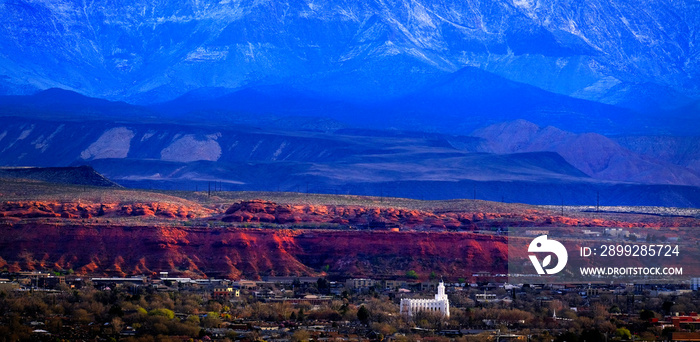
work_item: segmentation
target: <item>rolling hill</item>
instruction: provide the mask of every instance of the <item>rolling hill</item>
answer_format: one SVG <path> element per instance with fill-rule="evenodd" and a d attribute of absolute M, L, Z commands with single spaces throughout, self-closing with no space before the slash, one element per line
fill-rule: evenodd
<path fill-rule="evenodd" d="M 118 184 L 130 187 L 191 190 L 204 189 L 214 183 L 227 190 L 262 190 L 375 195 L 431 199 L 472 198 L 542 204 L 592 204 L 599 193 L 605 205 L 662 205 L 695 207 L 700 202 L 695 173 L 688 168 L 661 161 L 654 161 L 626 149 L 609 139 L 595 134 L 575 134 L 522 122 L 483 129 L 480 137 L 457 136 L 422 132 L 345 129 L 329 132 L 268 129 L 233 125 L 215 126 L 207 122 L 199 124 L 150 123 L 122 121 L 77 121 L 33 119 L 5 117 L 5 128 L 0 133 L 0 163 L 10 166 L 68 166 L 89 165 Z M 517 148 L 495 143 L 504 140 L 518 142 Z M 631 174 L 626 173 L 629 165 L 636 165 Z"/>
<path fill-rule="evenodd" d="M 122 187 L 98 173 L 91 166 L 81 166 L 78 167 L 0 167 L 0 178 L 21 179 L 27 179 L 53 183 L 80 185 L 103 187 Z"/>

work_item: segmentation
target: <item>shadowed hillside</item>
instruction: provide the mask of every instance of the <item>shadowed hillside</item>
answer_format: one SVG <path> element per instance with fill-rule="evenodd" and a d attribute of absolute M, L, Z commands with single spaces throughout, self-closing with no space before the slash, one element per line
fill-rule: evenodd
<path fill-rule="evenodd" d="M 81 166 L 79 167 L 8 167 L 0 168 L 0 178 L 9 178 L 28 179 L 48 182 L 68 184 L 104 187 L 122 187 L 97 172 L 91 166 Z"/>

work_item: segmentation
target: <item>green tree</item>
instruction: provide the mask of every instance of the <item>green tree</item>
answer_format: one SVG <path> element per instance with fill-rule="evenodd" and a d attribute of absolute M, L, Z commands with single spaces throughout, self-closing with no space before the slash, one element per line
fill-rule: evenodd
<path fill-rule="evenodd" d="M 316 286 L 319 292 L 320 293 L 325 294 L 329 293 L 330 289 L 330 283 L 324 278 L 319 278 L 317 281 L 317 282 Z"/>
<path fill-rule="evenodd" d="M 579 340 L 582 341 L 601 341 L 605 340 L 605 336 L 603 333 L 596 329 L 587 329 L 582 332 L 582 333 Z"/>
<path fill-rule="evenodd" d="M 124 315 L 122 308 L 118 304 L 114 304 L 109 310 L 109 315 L 115 317 L 113 316 L 119 317 L 123 317 Z"/>
<path fill-rule="evenodd" d="M 418 279 L 418 275 L 415 270 L 410 270 L 406 272 L 406 277 L 412 279 Z"/>
<path fill-rule="evenodd" d="M 149 317 L 150 316 L 161 316 L 165 317 L 169 319 L 173 319 L 175 316 L 174 312 L 171 310 L 163 308 L 157 308 L 159 309 L 154 309 L 148 312 Z"/>
<path fill-rule="evenodd" d="M 359 308 L 359 309 L 357 313 L 357 318 L 362 322 L 366 324 L 370 317 L 370 313 L 368 309 L 363 305 Z"/>
<path fill-rule="evenodd" d="M 622 339 L 631 339 L 632 336 L 630 331 L 626 328 L 623 327 L 621 328 L 616 329 L 615 333 L 615 337 L 616 336 Z"/>
<path fill-rule="evenodd" d="M 655 312 L 650 310 L 646 310 L 646 309 L 641 311 L 639 316 L 641 320 L 647 321 L 651 319 L 655 318 Z"/>
<path fill-rule="evenodd" d="M 218 313 L 214 312 L 208 312 L 207 314 L 201 321 L 202 326 L 206 328 L 215 328 L 219 327 L 222 323 Z"/>
<path fill-rule="evenodd" d="M 199 326 L 200 324 L 200 318 L 196 315 L 191 315 L 187 317 L 186 322 L 194 326 Z"/>

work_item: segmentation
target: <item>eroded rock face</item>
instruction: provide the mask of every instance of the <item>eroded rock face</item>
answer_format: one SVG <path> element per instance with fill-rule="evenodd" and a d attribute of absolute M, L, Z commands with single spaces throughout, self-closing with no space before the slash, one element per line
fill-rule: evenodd
<path fill-rule="evenodd" d="M 412 210 L 389 208 L 365 208 L 357 206 L 298 205 L 282 205 L 263 200 L 252 200 L 235 203 L 228 208 L 221 219 L 225 222 L 244 222 L 248 223 L 259 222 L 283 224 L 304 223 L 330 223 L 340 225 L 369 225 L 374 228 L 398 227 L 400 225 L 407 227 L 425 226 L 426 218 L 430 218 L 427 227 L 449 227 L 453 229 L 464 228 L 470 228 L 470 221 L 466 217 L 457 215 L 448 216 L 444 215 L 438 217 L 431 213 Z"/>
<path fill-rule="evenodd" d="M 468 231 L 477 229 L 499 227 L 506 229 L 512 226 L 543 227 L 633 227 L 684 226 L 698 226 L 698 220 L 687 218 L 678 218 L 663 220 L 626 222 L 617 220 L 559 216 L 547 211 L 531 209 L 520 212 L 444 212 L 436 213 L 425 211 L 396 208 L 369 208 L 357 206 L 315 205 L 297 205 L 279 204 L 264 200 L 249 200 L 235 203 L 228 208 L 223 215 L 213 218 L 232 223 L 273 223 L 282 225 L 297 224 L 330 224 L 358 228 L 367 228 L 374 230 L 406 229 L 411 230 L 451 230 Z"/>
<path fill-rule="evenodd" d="M 156 226 L 140 227 L 60 225 L 30 225 L 0 226 L 0 267 L 7 267 L 10 271 L 44 269 L 72 269 L 81 274 L 131 275 L 156 273 L 162 271 L 189 276 L 209 276 L 256 279 L 265 275 L 293 276 L 318 275 L 326 264 L 330 271 L 339 274 L 363 276 L 401 276 L 410 268 L 421 274 L 428 274 L 433 271 L 460 277 L 496 264 L 499 271 L 505 271 L 507 250 L 504 238 L 462 233 L 375 232 L 365 231 L 305 231 L 246 229 L 205 229 Z"/>
<path fill-rule="evenodd" d="M 0 203 L 0 267 L 10 271 L 29 270 L 74 270 L 80 274 L 124 276 L 155 273 L 165 271 L 184 276 L 242 278 L 257 279 L 264 275 L 294 276 L 332 274 L 344 276 L 401 277 L 408 270 L 415 270 L 422 278 L 433 272 L 447 276 L 469 278 L 474 272 L 489 270 L 494 273 L 505 273 L 507 254 L 506 237 L 476 233 L 469 230 L 500 227 L 569 227 L 570 233 L 583 227 L 699 227 L 700 220 L 694 218 L 649 216 L 624 222 L 596 217 L 564 217 L 539 208 L 516 210 L 509 207 L 488 212 L 424 211 L 400 208 L 327 205 L 307 205 L 281 204 L 264 200 L 249 200 L 235 203 L 220 214 L 205 208 L 165 202 L 115 203 L 91 203 L 47 201 L 7 201 Z M 236 223 L 269 223 L 272 228 L 256 229 L 233 227 L 221 228 L 183 227 L 185 221 L 200 218 L 202 222 L 219 220 Z M 306 229 L 286 229 L 292 225 Z"/>
<path fill-rule="evenodd" d="M 201 160 L 216 161 L 221 157 L 221 147 L 216 140 L 219 135 L 208 135 L 202 139 L 198 138 L 191 134 L 188 134 L 173 141 L 171 144 L 161 151 L 161 159 L 169 161 L 188 162 Z"/>
<path fill-rule="evenodd" d="M 45 201 L 8 201 L 0 204 L 0 218 L 42 218 L 60 217 L 68 219 L 99 217 L 111 218 L 137 216 L 148 217 L 157 217 L 169 219 L 190 219 L 207 215 L 211 212 L 201 207 L 191 207 L 161 202 L 120 204 L 116 203 L 80 203 Z"/>
<path fill-rule="evenodd" d="M 93 143 L 86 149 L 80 153 L 80 157 L 85 160 L 112 158 L 126 158 L 130 149 L 131 141 L 134 136 L 134 132 L 126 127 L 116 127 L 106 131 Z"/>

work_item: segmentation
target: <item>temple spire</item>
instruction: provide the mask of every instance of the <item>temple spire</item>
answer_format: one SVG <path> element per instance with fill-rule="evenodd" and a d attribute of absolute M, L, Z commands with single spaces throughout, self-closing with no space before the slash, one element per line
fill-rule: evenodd
<path fill-rule="evenodd" d="M 447 297 L 445 294 L 445 289 L 444 282 L 441 280 L 437 288 L 438 292 L 435 296 L 435 299 L 440 300 L 446 299 Z"/>

